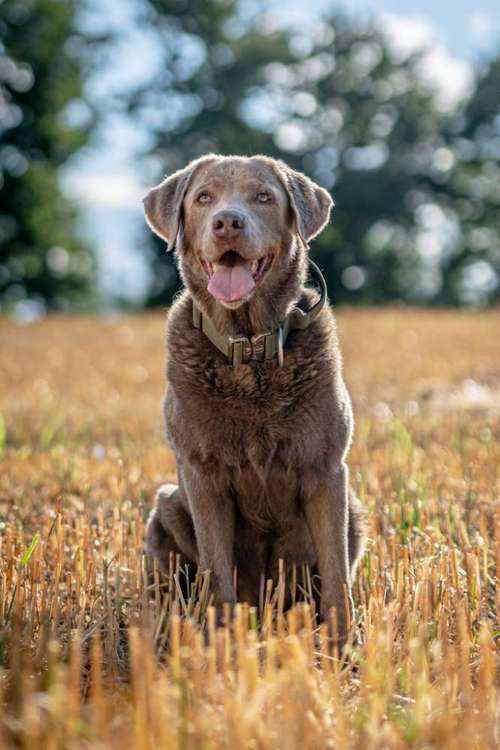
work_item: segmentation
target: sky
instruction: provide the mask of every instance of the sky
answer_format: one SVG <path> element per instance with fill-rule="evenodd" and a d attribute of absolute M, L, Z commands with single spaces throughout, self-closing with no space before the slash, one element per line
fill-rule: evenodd
<path fill-rule="evenodd" d="M 159 63 L 160 55 L 153 36 L 142 31 L 136 21 L 138 0 L 92 0 L 95 8 L 82 19 L 84 24 L 99 31 L 112 30 L 118 37 L 105 55 L 103 63 L 87 83 L 87 94 L 100 108 L 103 115 L 102 122 L 91 144 L 74 157 L 65 170 L 63 180 L 65 189 L 76 200 L 80 210 L 81 232 L 97 247 L 100 282 L 103 292 L 109 296 L 117 292 L 139 304 L 149 280 L 149 273 L 140 248 L 140 240 L 143 230 L 142 199 L 153 176 L 148 173 L 148 162 L 144 155 L 149 141 L 148 133 L 140 129 L 122 113 L 109 107 L 109 95 L 125 92 L 131 85 L 146 82 Z M 422 0 L 417 3 L 411 0 L 344 0 L 340 3 L 329 0 L 308 0 L 305 9 L 302 0 L 287 0 L 287 19 L 298 23 L 329 9 L 342 9 L 357 18 L 373 18 L 383 26 L 394 45 L 406 51 L 426 45 L 430 48 L 424 74 L 434 86 L 446 107 L 467 93 L 471 85 L 473 65 L 480 63 L 487 53 L 500 45 L 500 0 Z M 283 0 L 268 0 L 265 4 L 270 11 L 282 12 Z M 247 7 L 252 7 L 252 0 L 246 0 Z"/>

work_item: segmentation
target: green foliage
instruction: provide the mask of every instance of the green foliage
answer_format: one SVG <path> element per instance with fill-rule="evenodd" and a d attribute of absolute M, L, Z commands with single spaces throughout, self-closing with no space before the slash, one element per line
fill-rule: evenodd
<path fill-rule="evenodd" d="M 484 304 L 500 300 L 500 100 L 498 94 L 500 90 L 500 54 L 489 62 L 480 73 L 477 80 L 474 94 L 460 111 L 447 124 L 445 134 L 452 159 L 448 178 L 442 188 L 441 204 L 452 216 L 457 227 L 458 239 L 455 253 L 449 258 L 442 299 L 449 297 L 454 301 L 474 302 L 474 291 L 471 287 L 471 279 L 480 290 L 480 302 Z"/>
<path fill-rule="evenodd" d="M 332 301 L 379 303 L 390 301 L 485 304 L 493 300 L 498 284 L 498 240 L 493 235 L 498 218 L 498 146 L 488 161 L 478 145 L 489 127 L 491 144 L 499 144 L 496 114 L 499 63 L 486 70 L 464 112 L 442 113 L 434 93 L 423 84 L 419 69 L 423 52 L 403 58 L 395 53 L 380 28 L 371 23 L 360 24 L 338 14 L 302 30 L 273 25 L 266 14 L 244 15 L 238 2 L 149 0 L 146 25 L 157 32 L 165 55 L 159 76 L 132 97 L 131 108 L 150 126 L 155 141 L 151 152 L 157 159 L 159 177 L 206 151 L 249 154 L 262 152 L 285 159 L 291 166 L 303 170 L 331 191 L 337 205 L 331 226 L 313 243 L 314 257 L 325 272 Z M 153 262 L 155 283 L 149 302 L 168 302 L 178 284 L 171 258 L 165 259 L 163 243 L 154 240 Z M 477 254 L 477 243 L 485 245 L 484 265 L 475 267 L 471 278 L 465 272 L 482 257 Z M 472 142 L 476 160 L 460 156 L 467 151 L 463 140 Z M 483 191 L 486 178 L 490 183 L 489 209 Z M 442 232 L 430 231 L 433 221 L 440 224 Z"/>
<path fill-rule="evenodd" d="M 37 300 L 43 306 L 62 309 L 83 303 L 89 293 L 94 274 L 93 254 L 75 236 L 76 213 L 71 203 L 62 193 L 58 179 L 58 169 L 87 140 L 93 120 L 91 111 L 81 98 L 85 42 L 76 27 L 77 1 L 71 0 L 63 3 L 52 0 L 3 0 L 0 4 L 0 96 L 4 103 L 0 119 L 0 181 L 2 186 L 0 208 L 0 309 L 7 310 L 23 299 Z"/>
<path fill-rule="evenodd" d="M 40 541 L 40 534 L 36 533 L 33 537 L 28 547 L 25 551 L 20 561 L 21 567 L 26 567 L 30 560 L 34 552 Z"/>

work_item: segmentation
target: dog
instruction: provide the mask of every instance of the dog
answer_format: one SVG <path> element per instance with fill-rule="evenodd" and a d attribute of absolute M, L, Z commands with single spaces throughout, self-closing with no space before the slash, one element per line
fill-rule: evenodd
<path fill-rule="evenodd" d="M 339 638 L 344 643 L 352 615 L 351 587 L 364 546 L 363 509 L 349 487 L 346 460 L 353 432 L 352 405 L 345 385 L 334 317 L 328 304 L 322 275 L 315 269 L 323 293 L 306 285 L 308 269 L 308 244 L 327 224 L 333 203 L 328 192 L 284 163 L 264 156 L 243 157 L 208 154 L 194 161 L 150 190 L 144 200 L 145 216 L 150 228 L 174 248 L 184 287 L 169 311 L 167 337 L 167 389 L 164 407 L 167 437 L 177 459 L 178 485 L 161 486 L 146 529 L 146 553 L 165 572 L 172 552 L 180 554 L 185 562 L 211 571 L 211 583 L 216 607 L 239 600 L 258 605 L 262 577 L 276 581 L 280 559 L 286 572 L 305 564 L 320 578 L 320 616 L 328 621 L 335 606 Z"/>

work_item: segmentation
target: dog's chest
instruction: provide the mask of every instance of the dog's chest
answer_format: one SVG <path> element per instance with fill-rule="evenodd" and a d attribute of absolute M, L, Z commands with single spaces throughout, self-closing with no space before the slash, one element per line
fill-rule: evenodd
<path fill-rule="evenodd" d="M 272 454 L 282 452 L 285 445 L 290 445 L 303 429 L 307 413 L 313 412 L 316 407 L 314 398 L 307 388 L 307 384 L 310 380 L 303 371 L 291 366 L 281 369 L 273 362 L 260 365 L 241 366 L 236 372 L 227 367 L 221 368 L 207 384 L 207 403 L 213 419 L 217 421 L 223 436 L 231 437 L 232 442 L 239 446 L 238 453 L 242 451 L 252 456 L 253 463 L 266 464 Z"/>
<path fill-rule="evenodd" d="M 229 365 L 222 365 L 206 368 L 204 375 L 204 390 L 208 399 L 231 418 L 236 414 L 247 415 L 262 422 L 275 415 L 281 415 L 292 407 L 299 407 L 304 400 L 309 399 L 308 388 L 319 372 L 313 362 L 299 364 L 296 358 L 290 356 L 284 367 L 280 367 L 275 360 L 262 363 L 255 362 L 234 368 Z"/>
<path fill-rule="evenodd" d="M 304 438 L 316 422 L 315 415 L 320 399 L 315 396 L 316 369 L 312 363 L 302 367 L 291 359 L 282 369 L 274 362 L 241 366 L 235 370 L 228 366 L 208 366 L 190 383 L 188 378 L 178 377 L 171 384 L 166 406 L 167 429 L 175 444 L 177 437 L 189 435 L 189 440 L 181 440 L 190 453 L 198 452 L 202 461 L 223 461 L 226 465 L 239 467 L 249 462 L 256 471 L 266 472 L 271 461 L 287 464 L 296 455 L 304 450 Z"/>

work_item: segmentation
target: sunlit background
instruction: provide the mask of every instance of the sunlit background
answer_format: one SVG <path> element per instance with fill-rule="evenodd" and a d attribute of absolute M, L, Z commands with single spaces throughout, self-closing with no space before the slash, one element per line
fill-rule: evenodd
<path fill-rule="evenodd" d="M 500 263 L 500 8 L 496 0 L 411 3 L 407 0 L 356 0 L 340 3 L 323 0 L 272 2 L 217 0 L 79 0 L 0 0 L 0 249 L 0 309 L 25 321 L 51 310 L 105 310 L 167 304 L 180 283 L 173 262 L 143 224 L 141 199 L 149 185 L 205 151 L 249 154 L 262 152 L 285 159 L 331 191 L 336 203 L 333 222 L 312 247 L 314 255 L 326 275 L 332 300 L 339 303 L 486 306 L 498 302 Z"/>

